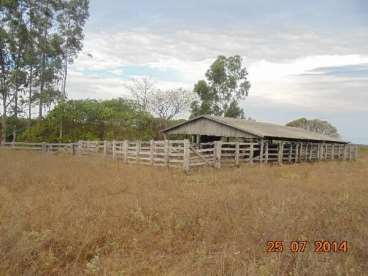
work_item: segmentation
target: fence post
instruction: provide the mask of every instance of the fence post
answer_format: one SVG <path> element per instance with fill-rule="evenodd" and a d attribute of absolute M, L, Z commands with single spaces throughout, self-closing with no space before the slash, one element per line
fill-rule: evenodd
<path fill-rule="evenodd" d="M 165 165 L 168 166 L 169 166 L 169 140 L 165 139 L 164 142 L 164 152 L 165 156 L 164 157 Z M 188 141 L 189 143 L 189 140 Z"/>
<path fill-rule="evenodd" d="M 154 163 L 154 141 L 152 140 L 150 140 L 150 165 L 153 165 Z"/>
<path fill-rule="evenodd" d="M 250 164 L 253 164 L 254 152 L 254 144 L 252 141 L 250 144 L 250 151 L 249 160 Z"/>
<path fill-rule="evenodd" d="M 183 162 L 183 168 L 186 173 L 189 172 L 190 168 L 190 148 L 189 140 L 187 139 L 185 139 L 184 142 Z"/>
<path fill-rule="evenodd" d="M 240 147 L 239 142 L 236 142 L 235 147 L 235 164 L 238 168 L 239 166 L 239 153 Z"/>
<path fill-rule="evenodd" d="M 300 144 L 297 142 L 296 141 L 296 145 L 295 154 L 294 163 L 298 163 L 299 155 L 299 148 Z"/>
<path fill-rule="evenodd" d="M 114 161 L 116 158 L 116 143 L 114 139 L 112 142 L 112 155 Z"/>
<path fill-rule="evenodd" d="M 44 142 L 42 142 L 42 152 L 46 152 L 47 150 L 47 144 Z"/>
<path fill-rule="evenodd" d="M 284 142 L 279 142 L 278 145 L 279 145 L 278 154 L 278 161 L 279 165 L 282 165 L 283 161 L 283 156 Z"/>
<path fill-rule="evenodd" d="M 140 156 L 141 141 L 136 141 L 136 163 L 138 164 L 140 160 L 139 156 Z"/>
<path fill-rule="evenodd" d="M 108 141 L 104 140 L 104 146 L 103 151 L 105 157 L 107 154 L 107 142 Z"/>
<path fill-rule="evenodd" d="M 262 138 L 261 141 L 259 145 L 260 149 L 260 156 L 259 161 L 261 165 L 263 163 L 264 147 L 264 141 Z"/>
<path fill-rule="evenodd" d="M 215 144 L 215 158 L 216 166 L 217 168 L 221 168 L 221 162 L 222 146 L 222 141 L 215 141 L 214 146 Z"/>
<path fill-rule="evenodd" d="M 269 144 L 267 140 L 265 143 L 265 154 L 266 152 L 265 157 L 265 163 L 267 164 L 268 163 L 269 155 Z"/>
<path fill-rule="evenodd" d="M 129 145 L 127 140 L 124 140 L 123 144 L 124 156 L 124 162 L 127 163 L 128 161 L 128 147 Z"/>

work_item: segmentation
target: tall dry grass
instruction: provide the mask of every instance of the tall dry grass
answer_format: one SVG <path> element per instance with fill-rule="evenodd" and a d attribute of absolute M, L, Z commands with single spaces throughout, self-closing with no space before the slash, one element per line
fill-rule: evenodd
<path fill-rule="evenodd" d="M 249 167 L 216 169 L 205 169 L 186 175 L 180 170 L 136 166 L 100 159 L 45 155 L 34 153 L 0 151 L 0 274 L 17 275 L 65 274 L 72 275 L 88 274 L 123 275 L 339 275 L 362 275 L 368 273 L 368 152 L 363 152 L 357 162 L 327 162 L 277 167 Z M 265 243 L 269 240 L 307 240 L 312 241 L 321 239 L 332 240 L 347 240 L 349 244 L 349 253 L 314 253 L 312 244 L 304 253 L 293 254 L 288 249 L 281 253 L 265 253 Z"/>

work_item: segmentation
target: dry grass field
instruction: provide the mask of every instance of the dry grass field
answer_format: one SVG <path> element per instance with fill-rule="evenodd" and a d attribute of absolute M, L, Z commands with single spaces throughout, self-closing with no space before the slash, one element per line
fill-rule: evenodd
<path fill-rule="evenodd" d="M 83 274 L 112 275 L 368 275 L 368 150 L 360 150 L 359 161 L 347 162 L 336 161 L 294 165 L 213 169 L 208 168 L 186 175 L 180 170 L 128 165 L 103 159 L 6 151 L 0 152 L 0 275 L 79 275 Z M 315 240 L 348 241 L 348 252 L 315 253 L 313 244 Z M 266 252 L 266 242 L 270 240 L 284 241 L 284 251 L 280 253 Z M 304 252 L 292 253 L 289 249 L 290 240 L 309 240 Z"/>

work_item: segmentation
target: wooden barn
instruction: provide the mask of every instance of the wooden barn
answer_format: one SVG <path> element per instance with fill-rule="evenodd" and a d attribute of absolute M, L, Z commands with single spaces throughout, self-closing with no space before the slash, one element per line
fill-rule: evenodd
<path fill-rule="evenodd" d="M 168 138 L 179 135 L 191 139 L 192 151 L 197 150 L 197 156 L 205 163 L 206 155 L 206 149 L 212 146 L 217 149 L 215 151 L 214 161 L 219 166 L 227 159 L 231 161 L 235 160 L 237 165 L 241 162 L 255 162 L 264 163 L 275 162 L 279 163 L 321 160 L 346 159 L 356 159 L 357 148 L 347 142 L 337 138 L 324 135 L 298 128 L 283 126 L 275 124 L 259 122 L 243 119 L 227 118 L 207 115 L 203 115 L 163 130 L 162 133 Z"/>

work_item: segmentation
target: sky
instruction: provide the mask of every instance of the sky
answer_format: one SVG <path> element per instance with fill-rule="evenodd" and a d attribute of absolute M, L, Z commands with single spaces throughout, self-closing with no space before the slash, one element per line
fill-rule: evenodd
<path fill-rule="evenodd" d="M 84 48 L 70 68 L 67 89 L 69 98 L 89 98 L 106 99 L 129 96 L 126 86 L 132 78 L 151 76 L 157 88 L 166 89 L 181 87 L 191 91 L 197 81 L 204 78 L 205 72 L 218 55 L 241 55 L 248 71 L 251 87 L 248 97 L 240 102 L 247 116 L 259 121 L 283 124 L 301 117 L 327 120 L 337 127 L 343 139 L 356 143 L 368 143 L 368 0 L 311 0 L 307 1 L 289 0 L 277 1 L 255 0 L 192 0 L 180 1 L 148 0 L 134 1 L 90 0 L 90 17 L 85 28 Z"/>

